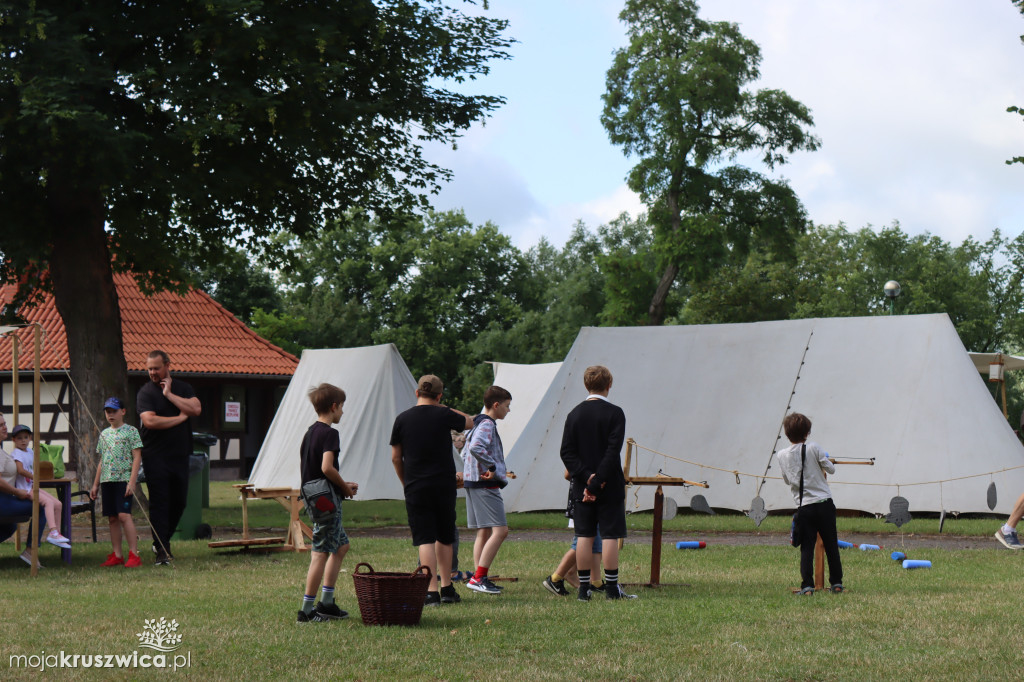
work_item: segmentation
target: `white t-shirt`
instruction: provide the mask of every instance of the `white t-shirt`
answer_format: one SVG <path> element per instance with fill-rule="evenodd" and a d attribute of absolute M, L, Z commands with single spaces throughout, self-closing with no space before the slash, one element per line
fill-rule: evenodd
<path fill-rule="evenodd" d="M 832 494 L 824 474 L 834 474 L 835 470 L 834 464 L 828 459 L 828 453 L 814 442 L 807 442 L 803 476 L 804 487 L 802 504 L 805 506 L 831 498 Z M 783 479 L 791 488 L 795 506 L 800 506 L 801 449 L 803 444 L 797 443 L 779 451 L 775 455 L 780 467 Z"/>
<path fill-rule="evenodd" d="M 34 454 L 31 449 L 26 451 L 15 448 L 12 453 L 11 457 L 16 461 L 21 463 L 24 469 L 31 473 L 33 472 Z M 19 475 L 16 480 L 15 487 L 25 490 L 32 490 L 32 484 L 30 480 Z"/>

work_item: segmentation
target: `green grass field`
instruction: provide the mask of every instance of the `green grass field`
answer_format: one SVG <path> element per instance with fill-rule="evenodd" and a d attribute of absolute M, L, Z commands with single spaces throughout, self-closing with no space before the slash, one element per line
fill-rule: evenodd
<path fill-rule="evenodd" d="M 999 549 L 914 551 L 913 557 L 933 560 L 932 570 L 905 571 L 884 552 L 842 551 L 848 592 L 795 598 L 788 590 L 798 583 L 797 551 L 786 546 L 729 546 L 713 543 L 704 551 L 679 551 L 665 545 L 661 581 L 676 585 L 638 591 L 639 601 L 582 603 L 548 594 L 539 584 L 566 550 L 566 542 L 512 542 L 504 546 L 492 571 L 520 578 L 499 596 L 482 595 L 460 588 L 464 603 L 425 611 L 420 626 L 408 628 L 365 627 L 360 622 L 350 571 L 362 560 L 381 570 L 413 570 L 416 556 L 407 539 L 354 539 L 339 585 L 338 602 L 353 615 L 346 621 L 323 624 L 295 624 L 309 555 L 290 553 L 249 554 L 211 551 L 204 542 L 176 542 L 173 568 L 100 569 L 110 544 L 76 543 L 72 568 L 59 564 L 55 547 L 40 550 L 45 569 L 33 579 L 9 542 L 0 545 L 4 616 L 0 621 L 0 636 L 7 649 L 0 662 L 3 679 L 36 679 L 40 672 L 11 665 L 11 656 L 145 653 L 136 639 L 147 619 L 176 619 L 190 667 L 175 673 L 210 679 L 511 679 L 837 679 L 1016 679 L 1024 664 L 1020 635 L 1023 617 L 1016 599 L 1024 566 L 1024 553 Z M 141 679 L 159 673 L 139 668 L 87 670 L 46 671 L 57 679 Z M 346 503 L 346 519 L 354 529 L 372 516 L 401 516 L 392 503 Z M 621 563 L 624 581 L 648 575 L 649 546 L 626 545 Z M 240 522 L 240 505 L 217 486 L 206 520 L 234 515 L 233 525 Z M 738 531 L 754 526 L 742 516 L 681 519 L 680 524 L 730 519 Z M 267 527 L 283 526 L 284 509 L 265 502 Z M 958 520 L 955 525 L 976 523 L 988 535 L 992 520 Z M 867 525 L 877 531 L 880 520 L 841 519 Z M 563 530 L 565 521 L 557 514 L 528 516 L 552 519 Z M 514 515 L 509 522 L 515 529 L 524 515 Z M 467 542 L 461 557 L 471 556 Z"/>

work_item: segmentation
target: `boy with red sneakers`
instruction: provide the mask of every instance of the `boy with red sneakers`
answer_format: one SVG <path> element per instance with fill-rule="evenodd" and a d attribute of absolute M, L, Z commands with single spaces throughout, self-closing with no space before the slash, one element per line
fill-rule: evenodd
<path fill-rule="evenodd" d="M 97 451 L 102 458 L 89 496 L 95 501 L 98 492 L 102 489 L 102 513 L 108 518 L 113 551 L 101 565 L 105 567 L 119 566 L 136 567 L 142 566 L 137 551 L 137 534 L 131 514 L 132 504 L 140 466 L 142 442 L 139 431 L 133 426 L 123 423 L 126 411 L 120 398 L 112 397 L 104 403 L 104 414 L 110 426 L 100 434 L 97 444 Z M 123 559 L 122 536 L 127 540 L 129 548 L 128 560 Z"/>
<path fill-rule="evenodd" d="M 511 393 L 500 386 L 490 386 L 484 393 L 484 412 L 473 417 L 474 425 L 466 446 L 468 453 L 464 458 L 463 478 L 467 499 L 466 505 L 468 527 L 478 531 L 474 547 L 475 573 L 465 584 L 469 589 L 486 594 L 500 594 L 502 589 L 489 580 L 488 571 L 508 533 L 508 528 L 501 491 L 507 484 L 507 474 L 502 443 L 496 427 L 496 420 L 503 420 L 510 413 Z"/>

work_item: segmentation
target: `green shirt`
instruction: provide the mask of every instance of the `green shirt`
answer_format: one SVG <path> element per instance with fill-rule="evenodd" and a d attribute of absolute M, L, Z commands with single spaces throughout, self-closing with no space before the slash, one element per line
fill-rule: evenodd
<path fill-rule="evenodd" d="M 133 460 L 133 450 L 142 447 L 142 443 L 139 431 L 134 426 L 123 424 L 119 429 L 109 427 L 100 433 L 97 445 L 97 451 L 101 456 L 101 482 L 129 481 Z"/>

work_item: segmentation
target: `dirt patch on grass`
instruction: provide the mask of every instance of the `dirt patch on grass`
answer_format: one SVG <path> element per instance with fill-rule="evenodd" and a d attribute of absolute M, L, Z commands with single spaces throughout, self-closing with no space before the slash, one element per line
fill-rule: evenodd
<path fill-rule="evenodd" d="M 886 549 L 944 549 L 948 550 L 991 549 L 1003 547 L 991 536 L 933 535 L 880 533 L 841 535 L 840 539 L 855 544 L 874 544 Z M 703 540 L 711 547 L 718 545 L 728 546 L 789 545 L 789 533 L 751 532 L 747 533 L 731 532 L 682 533 L 677 531 L 663 533 L 663 542 L 672 545 L 681 540 Z M 537 530 L 512 530 L 509 535 L 509 541 L 523 541 L 572 542 L 572 532 L 567 529 Z M 389 538 L 410 539 L 409 529 L 404 526 L 346 529 L 347 534 L 354 538 Z M 83 517 L 76 517 L 73 526 L 73 542 L 88 542 L 92 541 L 90 525 Z M 214 527 L 213 540 L 241 538 L 241 527 Z M 651 531 L 631 530 L 625 543 L 650 545 L 652 535 Z M 249 534 L 254 537 L 284 536 L 287 529 L 275 527 L 258 528 L 252 527 Z M 99 542 L 109 543 L 109 530 L 105 519 L 97 519 L 97 538 Z M 474 530 L 460 529 L 460 543 L 472 543 L 475 536 Z M 140 524 L 139 531 L 142 538 L 149 538 L 149 529 Z"/>

